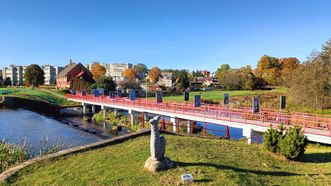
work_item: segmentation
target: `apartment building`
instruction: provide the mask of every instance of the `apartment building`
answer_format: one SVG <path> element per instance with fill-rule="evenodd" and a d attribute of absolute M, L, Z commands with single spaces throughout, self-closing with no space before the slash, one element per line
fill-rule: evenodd
<path fill-rule="evenodd" d="M 11 65 L 8 67 L 4 67 L 2 71 L 2 75 L 3 79 L 10 78 L 12 86 L 13 85 L 23 85 L 24 81 L 24 71 L 26 67 L 25 65 L 24 67 L 22 66 Z"/>
<path fill-rule="evenodd" d="M 42 68 L 44 72 L 45 80 L 44 79 L 45 83 L 43 84 L 47 85 L 51 85 L 56 83 L 56 76 L 65 68 L 61 67 L 54 66 L 48 65 L 43 65 Z"/>

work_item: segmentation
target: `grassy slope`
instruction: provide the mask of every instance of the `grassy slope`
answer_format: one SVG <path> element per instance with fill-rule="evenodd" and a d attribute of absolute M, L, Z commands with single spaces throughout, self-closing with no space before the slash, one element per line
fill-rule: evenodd
<path fill-rule="evenodd" d="M 143 170 L 143 166 L 145 161 L 149 155 L 149 137 L 142 137 L 117 145 L 60 158 L 56 160 L 39 163 L 23 170 L 13 177 L 9 183 L 14 183 L 20 185 L 47 185 L 51 184 L 60 185 L 80 185 L 84 184 L 99 185 L 176 185 L 180 183 L 180 175 L 186 173 L 192 173 L 196 185 L 299 185 L 331 185 L 331 147 L 319 147 L 315 145 L 309 145 L 304 160 L 310 162 L 291 162 L 276 155 L 271 154 L 265 151 L 262 146 L 250 146 L 243 143 L 221 140 L 202 139 L 198 138 L 172 136 L 166 135 L 167 145 L 166 155 L 175 161 L 180 162 L 177 168 L 155 174 L 151 174 Z"/>
<path fill-rule="evenodd" d="M 29 87 L 23 88 L 0 88 L 0 90 L 9 90 L 14 92 L 9 94 L 9 95 L 14 96 L 21 97 L 38 100 L 45 101 L 53 104 L 62 105 L 72 105 L 75 103 L 67 101 L 68 100 L 64 98 L 62 93 L 55 90 L 51 93 L 43 91 L 43 90 L 28 88 Z"/>

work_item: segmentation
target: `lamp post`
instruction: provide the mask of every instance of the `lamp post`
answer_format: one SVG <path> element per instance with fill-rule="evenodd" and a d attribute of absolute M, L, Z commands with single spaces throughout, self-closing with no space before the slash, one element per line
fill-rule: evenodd
<path fill-rule="evenodd" d="M 147 107 L 147 99 L 148 95 L 147 84 L 147 79 L 145 83 L 146 84 L 145 87 L 146 98 L 145 103 L 145 107 Z"/>

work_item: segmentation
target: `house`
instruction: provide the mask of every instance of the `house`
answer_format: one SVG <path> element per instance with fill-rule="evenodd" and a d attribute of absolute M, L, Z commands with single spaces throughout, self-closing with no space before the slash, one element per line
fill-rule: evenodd
<path fill-rule="evenodd" d="M 167 87 L 173 87 L 175 82 L 174 81 L 173 73 L 171 72 L 161 72 L 161 76 L 158 81 L 157 84 L 157 85 Z"/>
<path fill-rule="evenodd" d="M 71 80 L 75 78 L 83 79 L 84 80 L 91 83 L 94 83 L 93 76 L 92 74 L 85 66 L 80 63 L 76 64 L 71 61 L 69 65 L 58 74 L 56 80 L 57 85 L 56 85 L 58 89 L 66 89 L 70 88 Z"/>

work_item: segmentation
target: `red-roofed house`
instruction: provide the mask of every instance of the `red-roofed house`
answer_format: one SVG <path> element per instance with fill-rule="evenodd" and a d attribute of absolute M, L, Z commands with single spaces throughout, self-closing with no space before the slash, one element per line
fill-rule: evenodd
<path fill-rule="evenodd" d="M 80 63 L 76 64 L 74 63 L 70 63 L 69 66 L 68 66 L 58 74 L 56 80 L 58 89 L 66 89 L 70 88 L 71 80 L 75 78 L 80 78 L 88 82 L 93 83 L 94 83 L 93 76 L 91 72 L 83 65 Z"/>

